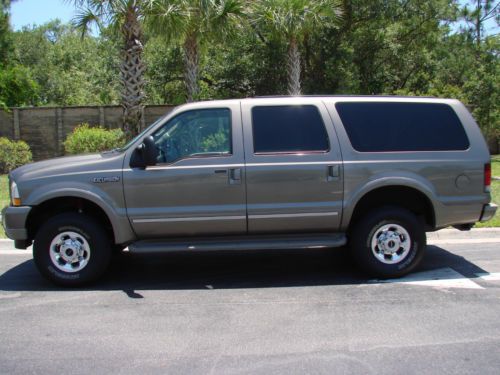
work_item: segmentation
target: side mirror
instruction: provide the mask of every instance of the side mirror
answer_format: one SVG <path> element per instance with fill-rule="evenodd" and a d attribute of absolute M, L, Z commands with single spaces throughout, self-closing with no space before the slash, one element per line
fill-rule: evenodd
<path fill-rule="evenodd" d="M 147 136 L 149 137 L 144 138 L 143 143 L 139 146 L 141 155 L 144 162 L 145 166 L 152 166 L 157 164 L 158 151 L 154 142 L 154 138 L 151 136 Z"/>

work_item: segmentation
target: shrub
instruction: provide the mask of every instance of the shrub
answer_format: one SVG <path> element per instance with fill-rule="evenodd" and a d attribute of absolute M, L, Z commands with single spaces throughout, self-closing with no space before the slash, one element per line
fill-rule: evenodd
<path fill-rule="evenodd" d="M 76 154 L 102 152 L 102 151 L 109 150 L 123 146 L 125 143 L 125 135 L 121 129 L 108 130 L 101 127 L 92 127 L 88 124 L 81 124 L 75 128 L 73 132 L 69 135 L 64 143 L 66 153 L 71 154 Z"/>
<path fill-rule="evenodd" d="M 22 141 L 12 141 L 6 138 L 0 138 L 0 174 L 8 173 L 12 170 L 18 167 L 31 162 L 32 160 L 32 154 L 29 146 L 26 142 Z"/>

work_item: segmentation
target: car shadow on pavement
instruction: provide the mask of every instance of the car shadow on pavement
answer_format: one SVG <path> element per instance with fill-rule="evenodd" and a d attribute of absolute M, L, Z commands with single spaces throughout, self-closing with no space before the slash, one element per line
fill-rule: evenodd
<path fill-rule="evenodd" d="M 122 290 L 131 298 L 142 298 L 140 290 L 230 289 L 235 288 L 268 288 L 337 285 L 361 285 L 373 282 L 359 271 L 350 261 L 347 248 L 328 249 L 273 251 L 235 251 L 195 253 L 177 253 L 157 255 L 142 255 L 123 253 L 115 257 L 106 275 L 99 282 L 78 290 Z M 75 289 L 59 288 L 44 279 L 35 268 L 34 261 L 30 259 L 13 267 L 0 276 L 0 291 L 70 291 Z M 467 278 L 476 278 L 476 274 L 485 273 L 483 269 L 463 258 L 437 246 L 428 246 L 425 260 L 416 272 L 427 271 L 448 267 L 458 272 Z"/>

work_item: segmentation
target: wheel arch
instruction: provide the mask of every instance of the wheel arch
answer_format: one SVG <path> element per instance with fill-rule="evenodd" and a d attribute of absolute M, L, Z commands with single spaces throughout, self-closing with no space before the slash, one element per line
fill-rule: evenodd
<path fill-rule="evenodd" d="M 135 235 L 132 230 L 125 212 L 124 218 L 117 216 L 113 208 L 97 195 L 91 191 L 71 190 L 64 191 L 54 191 L 43 196 L 39 196 L 31 205 L 33 207 L 27 219 L 28 236 L 33 239 L 44 220 L 56 214 L 67 212 L 79 212 L 84 213 L 99 220 L 106 228 L 114 243 L 119 244 L 130 242 L 134 239 Z"/>
<path fill-rule="evenodd" d="M 390 206 L 401 207 L 407 209 L 423 219 L 427 230 L 431 230 L 435 228 L 436 224 L 436 214 L 433 202 L 432 192 L 413 185 L 399 182 L 401 183 L 376 185 L 371 188 L 357 194 L 352 201 L 354 203 L 349 203 L 345 206 L 352 208 L 348 212 L 344 211 L 343 221 L 343 225 L 346 229 L 361 218 L 364 213 L 383 206 Z"/>

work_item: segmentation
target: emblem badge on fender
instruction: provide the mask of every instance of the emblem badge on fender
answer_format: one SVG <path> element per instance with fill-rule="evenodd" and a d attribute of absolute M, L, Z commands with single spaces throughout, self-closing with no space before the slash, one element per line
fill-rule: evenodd
<path fill-rule="evenodd" d="M 111 176 L 109 177 L 96 177 L 92 179 L 92 182 L 95 183 L 101 183 L 114 182 L 118 182 L 120 181 L 120 177 L 116 176 Z"/>

